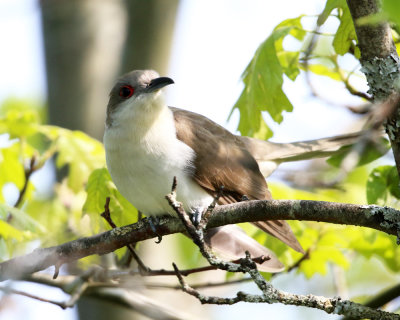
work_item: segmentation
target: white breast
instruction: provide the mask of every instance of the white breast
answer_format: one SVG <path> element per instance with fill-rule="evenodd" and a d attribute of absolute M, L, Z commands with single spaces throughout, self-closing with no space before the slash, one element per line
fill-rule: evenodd
<path fill-rule="evenodd" d="M 120 106 L 113 116 L 113 124 L 105 130 L 104 141 L 106 152 L 107 166 L 113 180 L 121 194 L 126 198 L 139 210 L 148 215 L 158 215 L 173 212 L 164 196 L 170 193 L 174 175 L 178 180 L 177 199 L 182 202 L 187 210 L 197 207 L 207 207 L 213 199 L 190 177 L 194 170 L 192 163 L 195 155 L 191 148 L 176 138 L 176 131 L 172 111 L 163 102 L 162 97 L 156 96 L 149 100 L 136 101 L 133 105 Z"/>

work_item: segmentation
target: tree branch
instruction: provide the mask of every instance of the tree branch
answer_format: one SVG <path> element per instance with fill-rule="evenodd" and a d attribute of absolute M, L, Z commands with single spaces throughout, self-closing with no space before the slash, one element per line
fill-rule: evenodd
<path fill-rule="evenodd" d="M 0 286 L 0 291 L 4 292 L 6 294 L 14 294 L 19 295 L 36 300 L 53 304 L 62 308 L 63 309 L 65 309 L 65 305 L 64 302 L 60 302 L 53 300 L 48 299 L 32 294 L 22 291 L 14 289 L 8 287 L 4 287 Z"/>
<path fill-rule="evenodd" d="M 215 304 L 220 305 L 225 304 L 229 305 L 237 303 L 241 301 L 253 303 L 280 303 L 290 305 L 303 306 L 320 309 L 328 313 L 342 314 L 348 316 L 359 318 L 380 319 L 400 319 L 400 315 L 377 310 L 350 301 L 342 300 L 338 297 L 333 299 L 311 295 L 306 296 L 288 293 L 275 288 L 258 272 L 256 263 L 251 260 L 250 252 L 246 251 L 246 257 L 240 260 L 235 264 L 227 262 L 213 255 L 211 250 L 204 241 L 204 232 L 210 215 L 206 218 L 203 217 L 197 226 L 190 220 L 189 216 L 185 211 L 182 204 L 176 200 L 176 178 L 175 176 L 171 194 L 166 196 L 169 203 L 183 223 L 187 232 L 198 247 L 203 256 L 211 265 L 215 265 L 222 270 L 227 270 L 233 272 L 241 272 L 249 274 L 251 278 L 263 294 L 257 295 L 248 294 L 239 291 L 234 298 L 227 298 L 203 295 L 198 291 L 189 286 L 184 279 L 177 266 L 173 262 L 173 266 L 183 291 L 197 298 L 203 304 Z"/>
<path fill-rule="evenodd" d="M 231 305 L 243 301 L 251 303 L 266 303 L 270 304 L 277 303 L 281 303 L 287 305 L 303 306 L 321 310 L 330 313 L 344 315 L 357 319 L 377 319 L 381 320 L 386 319 L 400 319 L 398 314 L 386 312 L 381 310 L 376 310 L 348 300 L 342 300 L 339 298 L 328 298 L 312 295 L 303 295 L 288 293 L 274 288 L 255 270 L 250 272 L 254 281 L 257 282 L 258 287 L 262 290 L 263 295 L 254 295 L 239 291 L 234 298 L 225 298 L 214 296 L 210 296 L 204 295 L 188 285 L 180 274 L 175 265 L 177 272 L 178 278 L 184 292 L 185 292 L 195 297 L 203 304 Z M 260 279 L 255 279 L 257 277 Z"/>
<path fill-rule="evenodd" d="M 35 166 L 36 159 L 34 155 L 30 160 L 29 165 L 29 167 L 25 169 L 25 179 L 24 184 L 21 190 L 20 190 L 18 198 L 15 204 L 14 203 L 14 207 L 20 207 L 24 198 L 25 194 L 27 190 L 31 175 L 38 169 Z"/>
<path fill-rule="evenodd" d="M 360 25 L 356 20 L 379 13 L 380 9 L 379 0 L 346 0 L 353 19 L 358 40 L 358 45 L 360 49 L 362 70 L 366 76 L 369 86 L 369 92 L 377 102 L 387 100 L 395 91 L 399 92 L 400 68 L 400 61 L 393 40 L 390 26 L 386 21 L 378 24 Z M 397 105 L 394 113 L 390 115 L 385 125 L 385 128 L 390 140 L 393 151 L 397 170 L 400 177 L 400 129 L 397 125 L 400 121 L 400 105 L 397 101 Z"/>
<path fill-rule="evenodd" d="M 397 235 L 400 218 L 400 211 L 389 207 L 372 206 L 301 200 L 279 200 L 263 201 L 249 201 L 216 207 L 208 218 L 207 228 L 211 228 L 230 224 L 268 220 L 300 220 L 326 222 L 367 227 L 382 231 L 392 235 Z M 32 253 L 14 258 L 4 262 L 0 263 L 0 280 L 20 278 L 25 275 L 40 271 L 54 265 L 59 266 L 65 263 L 77 260 L 87 256 L 95 254 L 102 255 L 132 243 L 156 237 L 146 218 L 137 223 L 115 229 L 89 237 L 82 238 L 53 247 L 36 249 Z M 160 218 L 157 227 L 157 231 L 161 236 L 185 231 L 184 227 L 177 217 L 165 216 Z"/>

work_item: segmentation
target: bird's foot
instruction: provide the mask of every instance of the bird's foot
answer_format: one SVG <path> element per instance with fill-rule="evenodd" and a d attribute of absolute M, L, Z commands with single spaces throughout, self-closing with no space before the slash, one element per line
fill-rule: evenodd
<path fill-rule="evenodd" d="M 155 235 L 157 236 L 158 240 L 154 242 L 158 243 L 157 244 L 161 242 L 162 240 L 162 236 L 158 234 L 156 227 L 159 223 L 159 218 L 155 216 L 149 216 L 148 219 L 150 227 Z"/>
<path fill-rule="evenodd" d="M 198 226 L 202 218 L 202 215 L 204 211 L 204 208 L 202 207 L 193 207 L 191 211 L 191 220 L 194 226 Z"/>

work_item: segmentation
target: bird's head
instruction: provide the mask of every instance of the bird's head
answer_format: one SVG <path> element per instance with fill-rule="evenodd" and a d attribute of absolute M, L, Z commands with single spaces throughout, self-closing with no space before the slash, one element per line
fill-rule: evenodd
<path fill-rule="evenodd" d="M 107 109 L 107 116 L 106 125 L 110 126 L 115 118 L 120 117 L 125 117 L 127 112 L 131 114 L 149 111 L 149 108 L 159 103 L 163 103 L 160 90 L 164 87 L 175 82 L 171 78 L 165 77 L 160 77 L 156 71 L 152 70 L 134 70 L 120 77 L 110 92 L 110 97 Z"/>

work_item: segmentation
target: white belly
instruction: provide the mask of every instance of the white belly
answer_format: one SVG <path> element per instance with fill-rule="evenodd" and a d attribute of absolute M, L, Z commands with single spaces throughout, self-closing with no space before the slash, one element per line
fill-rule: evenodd
<path fill-rule="evenodd" d="M 193 170 L 190 166 L 194 156 L 193 149 L 177 139 L 171 111 L 167 110 L 171 113 L 171 117 L 162 117 L 162 122 L 146 132 L 141 139 L 137 139 L 138 132 L 130 126 L 123 126 L 107 129 L 104 137 L 107 165 L 112 178 L 116 186 L 123 196 L 139 210 L 147 215 L 159 215 L 167 213 L 175 214 L 173 210 L 164 197 L 170 193 L 174 176 L 176 176 L 178 184 L 177 191 L 177 199 L 183 203 L 186 210 L 198 207 L 207 207 L 212 201 L 212 197 L 201 188 L 191 177 Z"/>

